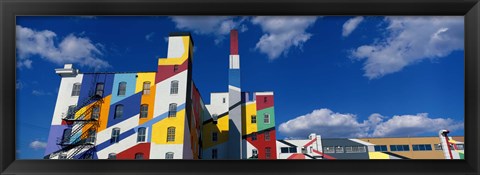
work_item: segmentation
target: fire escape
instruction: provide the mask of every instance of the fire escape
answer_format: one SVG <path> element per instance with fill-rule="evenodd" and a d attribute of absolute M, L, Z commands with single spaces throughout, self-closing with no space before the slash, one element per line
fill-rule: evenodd
<path fill-rule="evenodd" d="M 82 103 L 83 104 L 78 105 L 73 109 L 69 109 L 68 113 L 62 116 L 62 120 L 69 125 L 71 129 L 69 133 L 68 132 L 63 134 L 62 137 L 57 138 L 57 143 L 61 148 L 60 150 L 56 151 L 51 154 L 46 156 L 51 157 L 60 156 L 63 154 L 64 157 L 58 157 L 61 159 L 93 159 L 93 154 L 95 151 L 96 136 L 97 130 L 100 125 L 99 119 L 100 115 L 100 110 L 103 103 L 103 86 L 101 91 L 98 91 L 98 87 L 94 86 L 95 88 L 95 93 L 90 90 L 89 95 Z M 96 83 L 98 74 L 95 76 L 94 83 Z"/>

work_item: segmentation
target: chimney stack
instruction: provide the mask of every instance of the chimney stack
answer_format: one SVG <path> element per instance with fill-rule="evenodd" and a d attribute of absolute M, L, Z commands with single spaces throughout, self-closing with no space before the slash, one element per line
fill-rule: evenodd
<path fill-rule="evenodd" d="M 234 29 L 232 31 L 231 29 L 230 36 L 230 55 L 238 55 L 238 31 Z"/>

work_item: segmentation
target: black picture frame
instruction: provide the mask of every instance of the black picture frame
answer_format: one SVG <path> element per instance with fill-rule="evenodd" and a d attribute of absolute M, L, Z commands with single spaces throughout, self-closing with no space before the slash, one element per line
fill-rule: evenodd
<path fill-rule="evenodd" d="M 1 29 L 0 36 L 1 40 L 0 79 L 0 174 L 7 174 L 148 174 L 299 174 L 456 174 L 479 174 L 480 165 L 479 160 L 479 100 L 480 90 L 478 86 L 479 81 L 480 37 L 480 4 L 478 0 L 326 0 L 208 0 L 201 1 L 191 0 L 105 0 L 101 1 L 89 0 L 0 0 L 0 6 L 1 18 L 0 23 Z M 111 161 L 107 160 L 15 160 L 15 109 L 16 104 L 15 95 L 16 68 L 15 55 L 15 18 L 19 15 L 199 15 L 400 15 L 404 16 L 415 15 L 465 15 L 465 139 L 466 151 L 465 160 L 369 160 L 299 161 L 281 160 L 270 161 L 252 160 L 150 160 L 146 161 L 124 160 Z"/>

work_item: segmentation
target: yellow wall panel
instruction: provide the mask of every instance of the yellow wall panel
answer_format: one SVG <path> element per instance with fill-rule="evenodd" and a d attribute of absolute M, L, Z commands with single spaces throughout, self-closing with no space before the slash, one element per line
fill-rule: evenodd
<path fill-rule="evenodd" d="M 381 152 L 369 152 L 369 159 L 389 159 L 389 155 Z"/>
<path fill-rule="evenodd" d="M 251 103 L 241 107 L 244 109 L 244 116 L 242 116 L 243 120 L 243 127 L 242 131 L 243 135 L 247 135 L 252 133 L 253 132 L 258 132 L 257 123 L 251 123 L 251 117 L 252 115 L 256 115 L 256 103 Z M 257 120 L 258 122 L 258 117 Z"/>
<path fill-rule="evenodd" d="M 228 141 L 228 135 L 229 119 L 228 115 L 218 119 L 217 124 L 213 124 L 213 122 L 206 123 L 203 127 L 203 148 L 206 149 L 208 148 Z M 212 142 L 212 132 L 216 132 L 218 133 L 218 137 L 216 142 Z"/>
<path fill-rule="evenodd" d="M 185 109 L 184 109 L 177 112 L 176 117 L 167 117 L 152 125 L 152 142 L 158 144 L 182 144 L 183 142 L 184 136 Z M 167 128 L 169 127 L 175 127 L 175 141 L 173 141 L 167 142 Z"/>

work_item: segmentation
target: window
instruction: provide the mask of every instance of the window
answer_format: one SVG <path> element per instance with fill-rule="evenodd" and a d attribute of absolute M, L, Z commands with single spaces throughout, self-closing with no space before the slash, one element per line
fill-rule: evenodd
<path fill-rule="evenodd" d="M 177 109 L 177 104 L 175 103 L 171 103 L 169 106 L 168 118 L 169 117 L 176 117 Z"/>
<path fill-rule="evenodd" d="M 212 141 L 215 142 L 217 141 L 218 137 L 218 133 L 216 132 L 212 132 Z"/>
<path fill-rule="evenodd" d="M 143 93 L 142 91 L 143 95 L 146 95 L 150 94 L 150 88 L 151 82 L 147 81 L 143 83 Z"/>
<path fill-rule="evenodd" d="M 144 127 L 140 127 L 139 129 L 138 127 L 137 138 L 137 142 L 145 142 L 146 134 L 146 128 Z"/>
<path fill-rule="evenodd" d="M 73 119 L 74 117 L 76 106 L 77 105 L 71 105 L 68 107 L 67 116 L 66 118 L 69 119 Z"/>
<path fill-rule="evenodd" d="M 140 118 L 147 118 L 148 114 L 148 104 L 142 104 L 140 107 Z"/>
<path fill-rule="evenodd" d="M 346 146 L 345 148 L 345 152 L 348 153 L 359 153 L 366 152 L 365 146 Z"/>
<path fill-rule="evenodd" d="M 175 72 L 179 71 L 178 70 L 179 65 L 174 65 L 173 69 L 174 67 L 173 71 Z"/>
<path fill-rule="evenodd" d="M 96 133 L 95 129 L 90 129 L 88 132 L 88 136 L 86 140 L 86 143 L 94 144 L 96 139 Z"/>
<path fill-rule="evenodd" d="M 269 124 L 270 122 L 270 115 L 267 113 L 265 113 L 264 116 L 264 122 L 265 124 Z"/>
<path fill-rule="evenodd" d="M 271 155 L 271 148 L 270 147 L 266 147 L 265 150 L 265 155 L 266 159 L 270 159 Z"/>
<path fill-rule="evenodd" d="M 135 159 L 144 159 L 144 154 L 142 153 L 136 153 L 135 155 Z"/>
<path fill-rule="evenodd" d="M 252 133 L 252 141 L 257 140 L 257 134 L 256 133 Z"/>
<path fill-rule="evenodd" d="M 171 82 L 170 94 L 178 94 L 178 81 L 176 80 L 172 81 Z"/>
<path fill-rule="evenodd" d="M 212 159 L 217 159 L 218 157 L 218 150 L 216 149 L 212 149 Z"/>
<path fill-rule="evenodd" d="M 67 154 L 66 153 L 62 153 L 59 155 L 59 159 L 67 159 Z"/>
<path fill-rule="evenodd" d="M 102 83 L 97 83 L 96 86 L 96 91 L 95 95 L 102 96 L 103 96 L 104 90 L 104 84 Z"/>
<path fill-rule="evenodd" d="M 122 117 L 123 115 L 123 110 L 124 106 L 122 105 L 116 105 L 115 110 L 114 119 L 117 119 Z"/>
<path fill-rule="evenodd" d="M 71 96 L 79 96 L 80 94 L 81 84 L 79 83 L 75 83 L 73 86 Z"/>
<path fill-rule="evenodd" d="M 167 142 L 171 142 L 175 141 L 175 127 L 171 127 L 167 128 Z"/>
<path fill-rule="evenodd" d="M 333 146 L 327 146 L 329 147 L 324 147 L 323 149 L 324 153 L 335 153 L 335 151 Z"/>
<path fill-rule="evenodd" d="M 113 143 L 118 143 L 119 141 L 120 132 L 120 128 L 113 128 L 112 131 L 111 138 L 110 142 Z"/>
<path fill-rule="evenodd" d="M 336 146 L 335 149 L 335 153 L 344 153 L 343 147 L 341 146 Z"/>
<path fill-rule="evenodd" d="M 172 152 L 167 152 L 165 155 L 165 159 L 174 159 L 174 153 Z"/>
<path fill-rule="evenodd" d="M 69 143 L 70 141 L 72 129 L 68 128 L 64 130 L 62 139 L 62 143 Z"/>
<path fill-rule="evenodd" d="M 297 152 L 296 147 L 281 147 L 281 153 L 296 153 Z"/>
<path fill-rule="evenodd" d="M 409 145 L 390 145 L 390 151 L 409 151 L 410 149 L 409 150 Z"/>
<path fill-rule="evenodd" d="M 256 149 L 252 149 L 252 157 L 254 158 L 258 158 L 258 150 Z"/>
<path fill-rule="evenodd" d="M 125 82 L 120 82 L 118 86 L 118 91 L 117 95 L 120 96 L 124 96 L 126 92 L 126 87 L 127 83 Z"/>
<path fill-rule="evenodd" d="M 264 103 L 268 102 L 267 101 L 267 97 L 264 97 Z"/>
<path fill-rule="evenodd" d="M 222 101 L 224 102 L 222 103 L 226 103 L 226 98 L 224 97 Z"/>
<path fill-rule="evenodd" d="M 116 153 L 109 153 L 108 155 L 108 159 L 116 159 Z"/>
<path fill-rule="evenodd" d="M 301 149 L 301 153 L 306 154 L 306 150 L 305 147 L 302 147 Z"/>
<path fill-rule="evenodd" d="M 431 151 L 432 149 L 431 144 L 414 144 L 416 145 L 412 145 L 412 150 L 415 151 Z"/>
<path fill-rule="evenodd" d="M 256 115 L 251 115 L 251 121 L 252 125 L 254 123 L 256 123 Z"/>
<path fill-rule="evenodd" d="M 440 144 L 434 144 L 435 150 L 442 150 L 442 145 Z"/>
<path fill-rule="evenodd" d="M 269 131 L 265 131 L 265 141 L 269 141 L 270 139 L 270 132 Z"/>
<path fill-rule="evenodd" d="M 464 150 L 464 144 L 457 144 L 456 147 L 457 145 L 457 150 Z"/>
<path fill-rule="evenodd" d="M 98 120 L 98 119 L 100 115 L 100 107 L 97 105 L 95 105 L 92 110 L 92 113 L 91 118 L 97 120 Z"/>
<path fill-rule="evenodd" d="M 387 150 L 387 146 L 385 145 L 375 145 L 374 148 L 375 151 L 378 152 L 386 152 Z"/>

